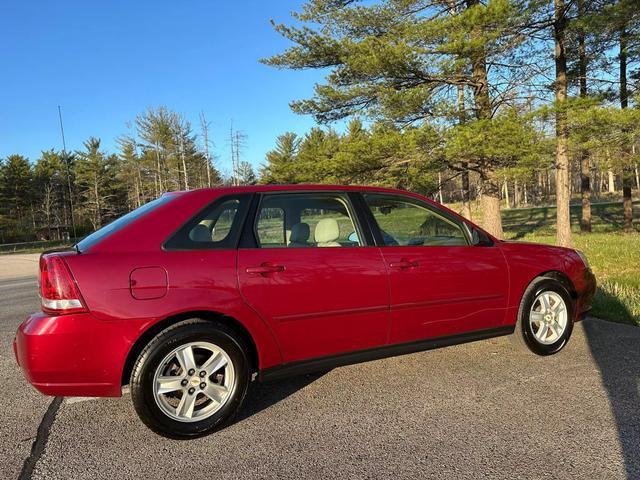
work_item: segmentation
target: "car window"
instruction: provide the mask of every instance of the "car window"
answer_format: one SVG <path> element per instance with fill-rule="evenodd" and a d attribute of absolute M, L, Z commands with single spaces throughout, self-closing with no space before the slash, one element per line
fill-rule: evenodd
<path fill-rule="evenodd" d="M 283 209 L 278 207 L 270 207 L 266 206 L 260 210 L 259 219 L 257 223 L 257 233 L 260 240 L 263 245 L 280 245 L 285 243 L 287 239 L 285 224 L 285 213 Z"/>
<path fill-rule="evenodd" d="M 165 243 L 165 249 L 195 249 L 228 248 L 234 247 L 235 238 L 239 232 L 240 225 L 240 211 L 247 205 L 248 197 L 242 197 L 230 198 L 219 200 L 189 221 Z"/>
<path fill-rule="evenodd" d="M 175 195 L 166 194 L 161 197 L 147 203 L 110 223 L 82 239 L 77 245 L 78 250 L 83 252 L 95 245 L 108 236 L 120 230 L 143 216 L 176 198 Z"/>
<path fill-rule="evenodd" d="M 213 242 L 219 242 L 225 240 L 228 236 L 230 232 L 232 223 L 237 213 L 240 200 L 234 199 L 225 202 L 211 211 L 195 225 L 189 230 L 189 238 L 194 242 L 206 243 Z"/>
<path fill-rule="evenodd" d="M 263 248 L 351 247 L 361 245 L 355 224 L 351 214 L 347 198 L 341 194 L 307 193 L 298 194 L 277 194 L 265 195 L 259 209 L 255 229 L 256 235 L 259 245 Z"/>
<path fill-rule="evenodd" d="M 410 199 L 405 200 L 398 197 L 378 194 L 365 194 L 365 199 L 380 229 L 385 245 L 416 246 L 455 246 L 468 245 L 468 241 L 460 224 L 438 213 L 433 209 L 417 201 Z"/>

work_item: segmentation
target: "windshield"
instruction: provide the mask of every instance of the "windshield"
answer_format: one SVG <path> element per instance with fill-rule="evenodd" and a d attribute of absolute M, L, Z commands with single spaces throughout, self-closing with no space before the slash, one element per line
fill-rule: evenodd
<path fill-rule="evenodd" d="M 142 216 L 155 209 L 159 206 L 168 202 L 175 198 L 175 195 L 164 195 L 164 196 L 145 204 L 92 233 L 84 238 L 76 244 L 76 248 L 81 252 L 86 250 L 92 247 L 111 234 L 120 230 Z"/>

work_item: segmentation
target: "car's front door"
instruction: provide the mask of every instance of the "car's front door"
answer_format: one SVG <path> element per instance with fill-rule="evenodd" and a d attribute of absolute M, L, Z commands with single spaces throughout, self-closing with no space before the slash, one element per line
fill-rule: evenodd
<path fill-rule="evenodd" d="M 508 295 L 508 273 L 506 261 L 498 246 L 473 246 L 463 224 L 454 216 L 414 197 L 374 193 L 363 195 L 377 227 L 376 236 L 390 275 L 391 305 L 391 324 L 390 343 L 401 343 L 498 327 L 503 324 Z"/>
<path fill-rule="evenodd" d="M 240 291 L 246 302 L 270 324 L 278 339 L 285 363 L 378 346 L 385 344 L 389 326 L 389 301 L 388 282 L 384 263 L 379 249 L 372 245 L 367 245 L 347 195 L 340 192 L 304 193 L 273 193 L 263 195 L 253 221 L 255 245 L 251 248 L 238 248 L 238 275 Z"/>

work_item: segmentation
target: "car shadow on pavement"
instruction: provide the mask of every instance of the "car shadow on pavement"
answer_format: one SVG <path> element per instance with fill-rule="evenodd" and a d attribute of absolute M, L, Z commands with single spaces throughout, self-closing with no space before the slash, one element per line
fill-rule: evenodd
<path fill-rule="evenodd" d="M 323 376 L 331 370 L 326 370 L 320 372 L 292 377 L 284 380 L 264 382 L 256 381 L 250 384 L 244 406 L 236 416 L 232 423 L 233 424 L 240 422 L 262 411 L 294 394 Z"/>
<path fill-rule="evenodd" d="M 640 479 L 640 331 L 638 327 L 628 326 L 612 329 L 609 322 L 595 319 L 586 319 L 583 323 L 585 334 L 593 357 L 599 368 L 603 385 L 606 389 L 617 428 L 620 447 L 628 479 Z"/>

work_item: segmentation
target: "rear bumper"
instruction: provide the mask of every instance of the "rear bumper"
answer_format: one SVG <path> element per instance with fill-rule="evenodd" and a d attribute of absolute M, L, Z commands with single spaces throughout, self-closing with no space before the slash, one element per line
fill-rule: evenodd
<path fill-rule="evenodd" d="M 13 346 L 17 361 L 29 382 L 43 394 L 57 396 L 121 396 L 121 377 L 127 354 L 144 327 L 144 323 L 140 321 L 100 321 L 88 313 L 57 316 L 48 316 L 42 313 L 35 313 L 28 317 L 18 329 Z"/>

